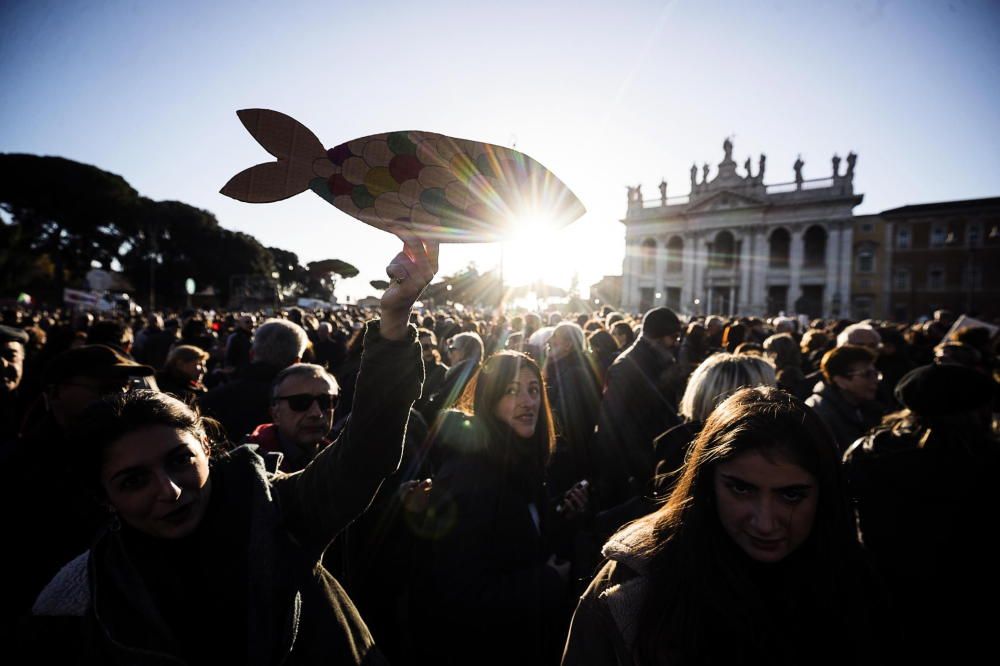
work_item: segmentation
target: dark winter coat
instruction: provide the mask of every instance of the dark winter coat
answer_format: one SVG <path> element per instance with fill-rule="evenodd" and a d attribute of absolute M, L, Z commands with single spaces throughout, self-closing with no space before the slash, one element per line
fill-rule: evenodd
<path fill-rule="evenodd" d="M 1000 596 L 1000 554 L 993 528 L 1000 510 L 995 481 L 1000 473 L 1000 443 L 981 432 L 919 430 L 915 428 L 882 428 L 857 441 L 845 455 L 845 469 L 858 521 L 859 533 L 894 598 L 894 613 L 903 626 L 904 640 L 899 663 L 968 663 L 978 660 L 980 654 L 993 649 L 996 613 L 980 603 L 991 603 Z"/>
<path fill-rule="evenodd" d="M 823 381 L 814 389 L 814 393 L 805 402 L 810 406 L 827 426 L 834 438 L 841 454 L 856 440 L 878 424 L 883 414 L 881 406 L 874 401 L 855 406 L 848 402 L 838 388 Z"/>
<path fill-rule="evenodd" d="M 260 424 L 271 421 L 270 409 L 272 384 L 275 377 L 283 369 L 269 364 L 254 362 L 238 370 L 233 380 L 211 390 L 200 398 L 199 405 L 205 415 L 217 419 L 222 425 L 230 441 L 237 442 L 250 433 Z"/>
<path fill-rule="evenodd" d="M 545 383 L 551 410 L 560 440 L 556 458 L 550 468 L 549 478 L 555 492 L 563 492 L 582 479 L 590 479 L 593 475 L 591 456 L 592 441 L 601 401 L 600 387 L 594 372 L 583 355 L 574 352 L 566 357 L 557 361 L 550 356 L 545 365 Z"/>
<path fill-rule="evenodd" d="M 213 493 L 206 516 L 191 539 L 149 547 L 150 540 L 126 528 L 105 534 L 94 547 L 62 570 L 37 600 L 25 635 L 36 661 L 48 663 L 114 663 L 147 664 L 222 663 L 271 664 L 384 663 L 369 633 L 346 593 L 319 561 L 332 538 L 365 509 L 383 479 L 397 467 L 409 406 L 418 393 L 422 372 L 413 328 L 406 342 L 382 341 L 376 324 L 369 324 L 353 415 L 345 432 L 301 473 L 270 475 L 254 450 L 246 446 L 215 460 L 212 467 Z M 163 551 L 185 548 L 189 557 L 164 561 Z M 182 570 L 191 576 L 176 576 L 181 593 L 162 583 Z M 195 619 L 214 617 L 217 623 L 204 626 Z M 51 658 L 38 655 L 51 651 L 62 653 Z"/>
<path fill-rule="evenodd" d="M 426 573 L 419 577 L 425 585 L 424 593 L 415 594 L 412 620 L 420 626 L 414 635 L 422 637 L 421 663 L 452 664 L 537 664 L 556 653 L 562 638 L 557 626 L 560 610 L 566 608 L 565 587 L 556 571 L 545 564 L 551 554 L 546 542 L 547 502 L 541 481 L 530 483 L 494 443 L 489 443 L 476 419 L 451 411 L 444 416 L 437 444 L 452 450 L 434 479 L 433 526 L 424 530 L 428 537 Z"/>
<path fill-rule="evenodd" d="M 608 508 L 646 491 L 655 469 L 653 439 L 679 422 L 676 410 L 680 393 L 683 389 L 685 378 L 671 351 L 640 336 L 633 345 L 619 356 L 608 370 L 595 439 L 595 462 L 601 476 L 597 485 L 600 507 Z"/>

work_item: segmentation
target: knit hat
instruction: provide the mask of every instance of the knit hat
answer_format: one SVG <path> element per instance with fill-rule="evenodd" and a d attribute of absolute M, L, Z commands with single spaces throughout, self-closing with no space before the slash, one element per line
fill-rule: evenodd
<path fill-rule="evenodd" d="M 664 307 L 656 307 L 646 312 L 643 319 L 642 326 L 642 334 L 647 337 L 656 338 L 661 338 L 668 335 L 675 335 L 681 331 L 681 323 L 678 317 L 671 309 Z"/>
<path fill-rule="evenodd" d="M 988 376 L 965 366 L 932 364 L 918 368 L 910 372 L 899 381 L 895 390 L 896 399 L 913 412 L 921 416 L 932 417 L 977 410 L 992 403 L 998 385 Z"/>

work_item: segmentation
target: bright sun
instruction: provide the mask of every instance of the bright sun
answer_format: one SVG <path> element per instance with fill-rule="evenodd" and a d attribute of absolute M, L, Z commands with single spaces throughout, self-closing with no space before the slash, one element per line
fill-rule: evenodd
<path fill-rule="evenodd" d="M 528 216 L 516 220 L 513 234 L 510 240 L 503 243 L 503 266 L 505 283 L 510 286 L 519 286 L 540 281 L 559 286 L 565 285 L 569 281 L 572 271 L 568 266 L 567 260 L 572 261 L 571 257 L 561 256 L 560 246 L 564 241 L 559 230 L 554 229 L 550 220 L 542 216 Z"/>

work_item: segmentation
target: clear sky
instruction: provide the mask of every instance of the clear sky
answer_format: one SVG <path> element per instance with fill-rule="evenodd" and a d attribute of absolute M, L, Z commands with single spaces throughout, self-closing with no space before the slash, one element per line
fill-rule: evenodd
<path fill-rule="evenodd" d="M 540 278 L 567 287 L 575 270 L 583 287 L 622 269 L 626 185 L 642 184 L 646 198 L 655 197 L 661 176 L 667 178 L 670 195 L 687 193 L 691 162 L 720 162 L 724 137 L 732 135 L 736 162 L 767 153 L 767 182 L 792 180 L 792 164 L 801 152 L 805 178 L 828 176 L 832 154 L 858 153 L 855 187 L 866 199 L 855 213 L 874 212 L 908 203 L 1000 196 L 1000 0 L 833 0 L 545 2 L 541 0 L 492 3 L 450 1 L 400 2 L 125 2 L 6 0 L 0 4 L 0 151 L 65 156 L 124 176 L 143 196 L 179 200 L 212 211 L 222 224 L 297 253 L 302 261 L 339 257 L 360 267 L 361 275 L 338 286 L 338 296 L 364 297 L 398 247 L 397 240 L 340 212 L 308 191 L 284 202 L 257 206 L 230 200 L 217 192 L 234 173 L 269 158 L 235 117 L 237 108 L 260 107 L 283 111 L 307 125 L 327 147 L 368 134 L 401 129 L 422 129 L 519 148 L 547 166 L 576 192 L 589 213 L 567 229 L 507 247 L 505 274 L 514 283 Z M 442 276 L 473 262 L 488 270 L 501 256 L 496 245 L 447 245 L 441 250 Z"/>

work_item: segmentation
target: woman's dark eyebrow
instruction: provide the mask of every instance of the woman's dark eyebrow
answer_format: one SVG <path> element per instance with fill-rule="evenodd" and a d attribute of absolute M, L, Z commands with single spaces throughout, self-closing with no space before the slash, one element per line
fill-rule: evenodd
<path fill-rule="evenodd" d="M 757 488 L 757 486 L 735 475 L 720 472 L 721 476 L 728 481 L 734 481 L 752 488 Z"/>
<path fill-rule="evenodd" d="M 799 484 L 792 484 L 775 489 L 781 491 L 804 490 L 808 490 L 814 488 L 816 484 L 808 483 L 803 483 Z"/>
<path fill-rule="evenodd" d="M 792 484 L 773 489 L 777 491 L 782 492 L 801 490 L 809 490 L 815 487 L 815 484 L 809 483 L 803 483 L 799 484 Z M 734 481 L 752 488 L 757 488 L 757 486 L 735 475 L 720 472 L 721 476 L 728 481 Z"/>
<path fill-rule="evenodd" d="M 136 465 L 122 469 L 113 475 L 108 481 L 113 481 L 119 477 L 136 471 L 140 471 L 144 469 L 144 467 L 140 465 Z M 164 458 L 168 458 L 179 450 L 182 449 L 188 449 L 187 444 L 181 444 L 167 452 L 164 456 Z"/>

